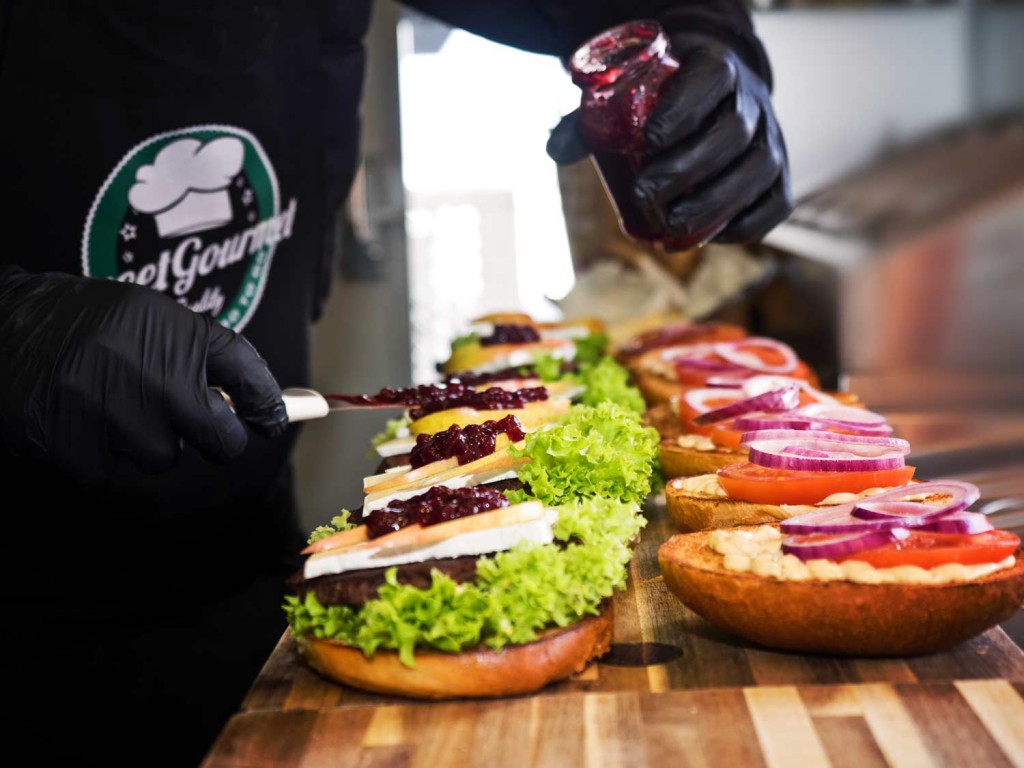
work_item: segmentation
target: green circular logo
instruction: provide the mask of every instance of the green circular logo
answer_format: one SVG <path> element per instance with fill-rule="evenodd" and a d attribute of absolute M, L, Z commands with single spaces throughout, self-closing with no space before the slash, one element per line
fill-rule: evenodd
<path fill-rule="evenodd" d="M 276 174 L 261 145 L 251 133 L 233 126 L 211 125 L 178 129 L 152 137 L 131 149 L 112 171 L 97 194 L 87 218 L 82 243 L 83 274 L 134 283 L 162 292 L 195 311 L 209 313 L 225 326 L 241 331 L 258 306 L 277 244 L 291 235 L 296 209 L 294 198 L 282 212 Z"/>

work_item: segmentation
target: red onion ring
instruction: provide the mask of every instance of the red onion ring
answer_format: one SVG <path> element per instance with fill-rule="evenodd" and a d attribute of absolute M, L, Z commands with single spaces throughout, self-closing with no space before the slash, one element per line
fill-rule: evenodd
<path fill-rule="evenodd" d="M 919 525 L 930 520 L 966 509 L 980 497 L 980 492 L 977 487 L 970 483 L 950 480 L 944 480 L 914 484 L 887 491 L 854 503 L 855 508 L 851 514 L 856 517 L 871 520 L 896 518 L 906 520 L 908 525 Z M 934 505 L 916 501 L 907 501 L 906 496 L 935 495 L 949 496 L 951 500 L 945 506 Z"/>
<path fill-rule="evenodd" d="M 799 390 L 795 387 L 788 387 L 783 389 L 764 393 L 756 396 L 738 400 L 722 407 L 701 413 L 696 417 L 692 419 L 693 425 L 704 426 L 727 420 L 753 411 L 784 411 L 793 409 L 799 402 Z M 687 404 L 692 404 L 687 394 Z"/>
<path fill-rule="evenodd" d="M 781 525 L 782 532 L 787 534 L 838 533 L 868 532 L 889 530 L 899 527 L 908 527 L 903 520 L 897 518 L 870 520 L 858 518 L 851 515 L 854 505 L 851 503 L 822 508 L 785 520 Z"/>
<path fill-rule="evenodd" d="M 744 383 L 745 379 L 732 379 L 724 377 L 717 377 L 713 376 L 708 378 L 705 385 L 710 388 L 738 388 Z"/>
<path fill-rule="evenodd" d="M 732 396 L 738 400 L 743 398 L 742 391 L 738 388 L 734 388 L 730 391 L 723 387 L 711 388 L 690 389 L 685 391 L 683 399 L 688 406 L 699 414 L 707 413 L 712 409 L 707 405 L 707 401 L 713 399 L 719 399 Z"/>
<path fill-rule="evenodd" d="M 961 534 L 975 534 L 993 530 L 994 527 L 986 515 L 961 510 L 932 520 L 918 527 L 917 530 L 940 533 Z"/>
<path fill-rule="evenodd" d="M 817 422 L 794 411 L 772 413 L 752 413 L 736 418 L 732 426 L 736 430 L 743 432 L 753 432 L 765 430 L 810 430 L 818 428 Z"/>
<path fill-rule="evenodd" d="M 680 357 L 671 361 L 674 366 L 715 373 L 728 373 L 742 376 L 745 374 L 749 375 L 751 369 L 728 362 L 724 363 L 703 358 L 697 357 Z"/>
<path fill-rule="evenodd" d="M 977 486 L 959 481 L 943 480 L 901 486 L 854 502 L 816 510 L 784 520 L 779 528 L 786 534 L 833 533 L 886 530 L 896 527 L 929 529 L 931 523 L 965 514 L 963 510 L 979 498 Z M 906 496 L 927 495 L 940 495 L 952 497 L 945 505 L 906 501 Z M 979 525 L 976 521 L 970 525 Z"/>
<path fill-rule="evenodd" d="M 895 438 L 839 434 L 814 430 L 762 430 L 744 433 L 741 438 L 741 446 L 748 448 L 750 462 L 766 468 L 805 471 L 843 472 L 848 471 L 884 471 L 905 467 L 904 457 L 911 450 L 908 441 Z"/>
<path fill-rule="evenodd" d="M 909 529 L 898 527 L 885 530 L 878 530 L 840 534 L 813 534 L 787 537 L 780 545 L 784 554 L 792 554 L 804 561 L 816 559 L 832 559 L 874 548 L 906 539 L 910 534 Z"/>
<path fill-rule="evenodd" d="M 797 386 L 805 393 L 819 403 L 839 403 L 834 398 L 811 386 L 807 381 L 783 375 L 771 375 L 764 374 L 752 376 L 738 383 L 746 394 L 752 396 L 791 385 Z"/>
<path fill-rule="evenodd" d="M 858 426 L 879 428 L 887 424 L 884 416 L 864 409 L 833 403 L 812 403 L 798 409 L 798 413 L 821 420 L 852 424 Z"/>
<path fill-rule="evenodd" d="M 749 338 L 733 342 L 719 342 L 714 345 L 714 350 L 719 356 L 736 365 L 749 369 L 766 373 L 786 374 L 796 369 L 798 362 L 795 352 L 788 346 L 772 339 L 756 337 Z M 758 347 L 775 351 L 783 356 L 783 362 L 776 365 L 767 364 L 756 355 L 752 353 L 743 351 L 742 347 Z"/>

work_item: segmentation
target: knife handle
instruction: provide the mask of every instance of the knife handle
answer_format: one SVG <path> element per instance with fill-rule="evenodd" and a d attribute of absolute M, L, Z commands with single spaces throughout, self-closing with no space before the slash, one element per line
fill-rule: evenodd
<path fill-rule="evenodd" d="M 282 391 L 282 396 L 289 422 L 296 422 L 317 419 L 326 416 L 330 410 L 330 406 L 327 400 L 319 393 L 312 389 L 300 388 L 287 388 Z M 234 407 L 231 398 L 224 390 L 218 387 L 214 387 L 229 406 Z"/>
<path fill-rule="evenodd" d="M 320 393 L 310 389 L 300 388 L 287 388 L 282 391 L 282 396 L 289 422 L 295 422 L 311 420 L 325 417 L 330 411 L 329 403 Z"/>

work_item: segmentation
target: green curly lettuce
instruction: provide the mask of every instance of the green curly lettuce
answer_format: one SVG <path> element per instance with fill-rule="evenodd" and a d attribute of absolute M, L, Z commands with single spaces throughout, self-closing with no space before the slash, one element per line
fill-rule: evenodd
<path fill-rule="evenodd" d="M 388 419 L 383 430 L 371 438 L 371 444 L 373 448 L 397 438 L 400 430 L 407 428 L 412 420 L 406 415 L 393 419 Z"/>
<path fill-rule="evenodd" d="M 319 526 L 312 531 L 307 541 L 308 544 L 312 544 L 322 539 L 343 531 L 354 528 L 358 525 L 350 520 L 351 512 L 346 509 L 342 509 L 339 514 L 332 518 L 330 524 Z"/>
<path fill-rule="evenodd" d="M 601 358 L 605 356 L 609 341 L 608 335 L 603 332 L 595 332 L 585 337 L 574 340 L 576 350 L 575 361 L 581 365 L 596 364 Z"/>
<path fill-rule="evenodd" d="M 532 363 L 533 369 L 533 374 L 544 382 L 562 381 L 572 377 L 571 373 L 563 372 L 562 367 L 562 360 L 553 356 L 549 353 L 541 353 L 535 357 Z"/>
<path fill-rule="evenodd" d="M 637 413 L 607 401 L 595 406 L 576 406 L 556 425 L 527 435 L 523 448 L 511 448 L 514 455 L 527 457 L 531 460 L 517 471 L 518 478 L 530 487 L 532 496 L 551 506 L 583 498 L 603 497 L 641 504 L 651 490 L 652 475 L 658 453 L 659 435 L 653 428 L 642 426 Z M 521 490 L 505 494 L 515 503 L 529 498 Z"/>
<path fill-rule="evenodd" d="M 575 403 L 594 406 L 607 401 L 616 403 L 637 413 L 642 413 L 647 409 L 639 390 L 629 384 L 629 372 L 610 357 L 604 356 L 595 362 L 580 363 L 578 372 L 563 371 L 562 362 L 549 354 L 538 356 L 534 363 L 534 374 L 544 382 L 567 381 L 583 387 L 584 391 L 574 399 Z"/>
<path fill-rule="evenodd" d="M 396 650 L 402 663 L 413 668 L 415 649 L 431 649 L 453 653 L 482 644 L 497 650 L 507 645 L 531 642 L 545 627 L 565 627 L 589 615 L 598 615 L 601 603 L 625 585 L 630 543 L 645 524 L 637 504 L 594 498 L 560 506 L 553 534 L 561 544 L 520 544 L 510 550 L 478 559 L 475 582 L 459 584 L 435 569 L 429 589 L 398 584 L 396 568 L 388 569 L 378 597 L 360 608 L 322 605 L 312 592 L 286 598 L 284 609 L 295 636 L 332 639 L 361 648 L 368 657 L 379 649 Z"/>
<path fill-rule="evenodd" d="M 644 413 L 646 406 L 639 390 L 629 384 L 629 372 L 609 357 L 604 357 L 595 364 L 583 366 L 578 374 L 573 376 L 573 380 L 586 388 L 577 401 L 584 405 L 595 406 L 603 402 L 613 402 L 638 414 Z"/>

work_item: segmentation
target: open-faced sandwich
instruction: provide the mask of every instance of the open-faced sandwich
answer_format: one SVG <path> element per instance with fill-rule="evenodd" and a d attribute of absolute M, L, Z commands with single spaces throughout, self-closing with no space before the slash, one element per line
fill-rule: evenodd
<path fill-rule="evenodd" d="M 765 375 L 787 376 L 818 386 L 817 376 L 796 354 L 791 347 L 775 340 L 763 337 L 746 337 L 739 340 L 682 344 L 654 349 L 639 356 L 630 366 L 637 386 L 650 406 L 668 402 L 686 389 L 725 385 L 734 386 L 751 377 Z"/>
<path fill-rule="evenodd" d="M 979 496 L 976 487 L 953 480 L 911 485 L 792 517 L 776 525 L 748 526 L 674 536 L 659 549 L 659 562 L 667 585 L 684 604 L 720 628 L 769 647 L 824 654 L 876 656 L 921 654 L 949 648 L 1010 617 L 1024 602 L 1024 574 L 1019 537 L 1010 532 L 993 530 L 986 517 L 965 510 Z"/>
<path fill-rule="evenodd" d="M 542 429 L 524 433 L 514 413 L 486 423 L 452 424 L 440 433 L 418 435 L 407 464 L 365 479 L 365 501 L 355 525 L 343 515 L 316 531 L 285 607 L 292 629 L 310 665 L 332 679 L 368 690 L 422 698 L 485 697 L 529 692 L 570 675 L 607 650 L 611 635 L 610 597 L 624 585 L 631 544 L 644 523 L 639 506 L 649 491 L 657 447 L 657 433 L 640 425 L 638 413 L 606 402 L 596 407 L 575 406 Z"/>
<path fill-rule="evenodd" d="M 714 472 L 723 467 L 746 461 L 748 452 L 741 444 L 742 434 L 760 429 L 788 428 L 850 430 L 869 430 L 869 435 L 891 432 L 883 417 L 843 403 L 857 402 L 855 397 L 846 393 L 833 395 L 818 390 L 805 381 L 785 376 L 753 376 L 734 385 L 687 389 L 669 402 L 649 410 L 644 418 L 661 433 L 661 464 L 665 478 L 692 476 Z"/>
<path fill-rule="evenodd" d="M 689 531 L 780 521 L 808 511 L 808 506 L 833 506 L 911 483 L 915 467 L 906 464 L 905 457 L 911 450 L 908 442 L 880 431 L 885 422 L 879 422 L 879 434 L 851 433 L 826 430 L 820 420 L 812 420 L 808 429 L 759 429 L 743 433 L 739 445 L 747 451 L 747 460 L 724 467 L 713 473 L 673 479 L 666 483 L 666 510 L 680 530 Z M 861 429 L 852 420 L 846 423 L 849 429 Z"/>
<path fill-rule="evenodd" d="M 572 361 L 596 348 L 603 349 L 607 342 L 603 323 L 592 318 L 561 323 L 544 323 L 533 321 L 528 315 L 514 314 L 501 314 L 481 317 L 474 321 L 468 334 L 453 340 L 450 358 L 440 366 L 441 372 L 449 375 L 457 373 L 488 373 L 530 364 L 542 357 L 549 357 L 561 361 Z"/>

